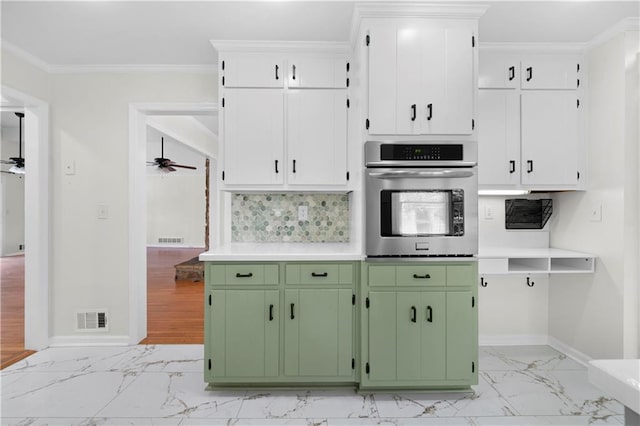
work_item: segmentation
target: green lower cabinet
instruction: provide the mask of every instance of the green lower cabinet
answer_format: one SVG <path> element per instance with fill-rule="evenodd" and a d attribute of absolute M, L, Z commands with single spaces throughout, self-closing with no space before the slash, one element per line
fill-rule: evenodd
<path fill-rule="evenodd" d="M 353 318 L 352 291 L 345 289 L 293 289 L 285 291 L 284 330 L 284 372 L 286 376 L 325 377 L 343 377 L 348 378 L 353 376 L 352 362 L 353 354 Z"/>
<path fill-rule="evenodd" d="M 474 317 L 475 313 L 476 298 L 471 290 L 447 293 L 446 313 L 447 333 L 446 343 L 447 359 L 447 380 L 477 381 L 477 361 L 478 355 L 477 332 L 477 321 Z"/>
<path fill-rule="evenodd" d="M 278 375 L 279 367 L 279 325 L 278 316 L 279 294 L 277 290 L 270 291 L 250 290 L 213 290 L 212 295 L 210 337 L 211 341 L 216 343 L 211 346 L 212 378 L 229 377 L 274 377 Z"/>

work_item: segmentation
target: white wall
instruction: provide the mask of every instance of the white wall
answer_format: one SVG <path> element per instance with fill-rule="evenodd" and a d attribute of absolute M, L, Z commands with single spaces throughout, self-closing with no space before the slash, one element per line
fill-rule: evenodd
<path fill-rule="evenodd" d="M 3 51 L 3 83 L 22 91 L 49 100 L 51 107 L 51 228 L 51 265 L 50 335 L 56 337 L 74 335 L 73 313 L 77 310 L 100 307 L 108 309 L 111 315 L 108 336 L 115 337 L 129 335 L 128 242 L 128 169 L 129 102 L 216 102 L 216 76 L 196 73 L 66 74 L 46 75 L 20 59 Z M 97 219 L 97 205 L 107 205 L 109 219 Z M 65 174 L 65 165 L 74 164 L 75 175 Z"/>
<path fill-rule="evenodd" d="M 147 166 L 147 244 L 151 246 L 163 246 L 159 242 L 159 238 L 163 237 L 176 238 L 183 238 L 183 242 L 178 246 L 189 247 L 205 247 L 205 157 L 199 153 L 194 152 L 182 143 L 150 127 L 147 127 L 147 155 L 149 160 L 160 156 L 161 150 L 160 138 L 164 136 L 164 156 L 179 164 L 195 166 L 197 170 L 177 168 L 175 172 L 166 173 L 154 166 Z"/>
<path fill-rule="evenodd" d="M 22 252 L 19 246 L 24 245 L 25 216 L 24 193 L 24 176 L 20 175 L 4 173 L 0 173 L 0 256 L 12 255 Z M 11 157 L 17 157 L 19 149 L 19 131 L 18 127 L 1 127 L 0 158 L 7 160 Z M 11 166 L 6 164 L 2 166 L 3 170 L 7 171 Z M 16 116 L 14 120 L 19 120 Z"/>
<path fill-rule="evenodd" d="M 629 295 L 630 287 L 637 289 L 638 281 L 630 283 L 629 266 L 638 264 L 637 251 L 634 259 L 625 251 L 634 242 L 637 246 L 637 234 L 627 234 L 627 227 L 638 222 L 637 205 L 637 186 L 635 196 L 629 192 L 631 175 L 636 176 L 634 185 L 637 185 L 637 150 L 634 158 L 628 158 L 627 153 L 639 141 L 626 138 L 625 121 L 626 98 L 629 94 L 625 76 L 625 36 L 621 34 L 590 50 L 587 55 L 588 69 L 588 131 L 587 156 L 589 179 L 587 191 L 579 193 L 559 193 L 554 198 L 555 213 L 551 226 L 551 242 L 554 247 L 590 252 L 598 256 L 594 274 L 574 276 L 552 276 L 550 281 L 549 302 L 549 324 L 550 336 L 592 358 L 621 358 L 624 353 L 626 315 L 634 316 L 629 312 L 625 313 L 625 297 Z M 602 222 L 590 222 L 590 210 L 602 206 Z M 631 94 L 637 99 L 638 93 Z M 638 300 L 635 292 L 633 300 Z M 638 326 L 635 318 L 633 326 Z"/>

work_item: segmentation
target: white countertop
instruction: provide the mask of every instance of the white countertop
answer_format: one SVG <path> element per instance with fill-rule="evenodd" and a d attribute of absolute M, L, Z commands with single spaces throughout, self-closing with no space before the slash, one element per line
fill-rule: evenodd
<path fill-rule="evenodd" d="M 502 247 L 480 247 L 478 256 L 480 259 L 499 258 L 572 258 L 593 257 L 593 255 L 585 253 L 555 248 L 524 248 Z"/>
<path fill-rule="evenodd" d="M 299 260 L 320 261 L 359 261 L 364 259 L 361 245 L 352 243 L 230 243 L 201 254 L 198 260 L 205 261 L 295 261 Z"/>
<path fill-rule="evenodd" d="M 635 412 L 640 414 L 640 359 L 618 359 L 614 360 L 594 360 L 589 363 L 588 373 L 590 382 Z"/>

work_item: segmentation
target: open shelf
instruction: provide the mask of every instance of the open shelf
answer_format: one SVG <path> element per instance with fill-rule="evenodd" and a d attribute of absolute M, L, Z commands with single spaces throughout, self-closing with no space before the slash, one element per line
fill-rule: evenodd
<path fill-rule="evenodd" d="M 566 273 L 585 272 L 592 273 L 594 270 L 594 258 L 551 258 L 551 272 L 560 273 Z"/>
<path fill-rule="evenodd" d="M 546 273 L 549 269 L 549 258 L 508 258 L 508 272 L 541 272 Z"/>
<path fill-rule="evenodd" d="M 489 248 L 480 250 L 479 259 L 479 274 L 520 274 L 593 273 L 595 268 L 595 257 L 591 254 L 551 248 L 528 249 L 516 248 Z"/>

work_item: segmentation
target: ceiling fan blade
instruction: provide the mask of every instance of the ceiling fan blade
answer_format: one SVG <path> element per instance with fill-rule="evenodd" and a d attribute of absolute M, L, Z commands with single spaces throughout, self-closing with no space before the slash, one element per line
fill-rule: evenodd
<path fill-rule="evenodd" d="M 170 172 L 176 171 L 176 169 L 174 167 L 170 166 L 166 166 L 164 169 Z"/>
<path fill-rule="evenodd" d="M 176 167 L 188 169 L 197 170 L 197 167 L 191 166 L 182 165 L 176 164 L 175 163 L 171 165 L 174 167 Z"/>
<path fill-rule="evenodd" d="M 0 160 L 0 163 L 5 164 L 16 164 L 16 162 L 12 160 Z"/>

